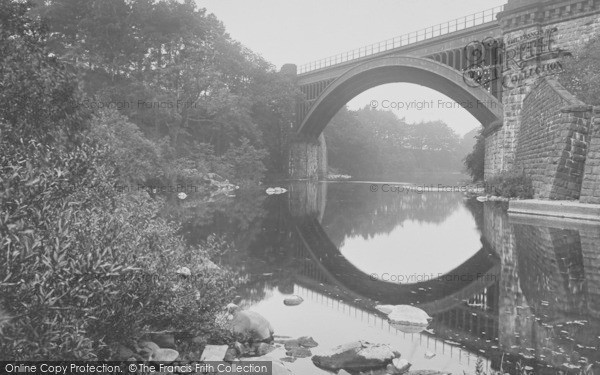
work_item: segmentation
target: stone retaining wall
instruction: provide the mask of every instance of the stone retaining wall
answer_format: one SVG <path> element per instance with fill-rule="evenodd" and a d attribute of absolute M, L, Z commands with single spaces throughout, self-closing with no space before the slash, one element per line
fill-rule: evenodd
<path fill-rule="evenodd" d="M 572 95 L 552 78 L 541 78 L 532 88 L 530 92 L 523 100 L 523 109 L 521 115 L 521 128 L 517 138 L 517 148 L 515 156 L 515 165 L 518 170 L 522 170 L 533 179 L 534 198 L 545 199 L 579 199 L 580 195 L 584 171 L 584 167 L 590 135 L 591 106 L 587 106 Z"/>

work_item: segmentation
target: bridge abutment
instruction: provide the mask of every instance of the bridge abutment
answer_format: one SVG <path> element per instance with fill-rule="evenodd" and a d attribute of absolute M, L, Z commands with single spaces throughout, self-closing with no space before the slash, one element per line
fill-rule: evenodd
<path fill-rule="evenodd" d="M 589 1 L 575 0 L 560 1 L 536 0 L 509 0 L 503 12 L 499 14 L 498 18 L 503 34 L 502 67 L 502 98 L 504 109 L 503 125 L 486 132 L 485 178 L 506 171 L 522 168 L 517 162 L 517 150 L 522 128 L 533 126 L 523 122 L 524 101 L 538 81 L 542 78 L 559 74 L 563 67 L 562 60 L 565 55 L 575 54 L 594 36 L 600 34 L 600 1 L 596 0 Z M 539 146 L 530 144 L 523 147 Z M 542 105 L 538 103 L 531 105 Z"/>
<path fill-rule="evenodd" d="M 290 144 L 289 167 L 289 177 L 293 180 L 315 180 L 327 178 L 327 152 L 324 134 L 321 134 L 317 140 L 305 140 L 303 139 L 295 140 Z"/>

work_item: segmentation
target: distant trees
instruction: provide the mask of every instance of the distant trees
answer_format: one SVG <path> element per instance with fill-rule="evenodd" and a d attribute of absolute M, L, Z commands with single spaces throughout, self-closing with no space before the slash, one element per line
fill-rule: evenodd
<path fill-rule="evenodd" d="M 425 171 L 458 171 L 462 169 L 461 162 L 466 153 L 463 144 L 473 142 L 463 140 L 445 123 L 438 121 L 409 124 L 395 116 L 392 112 L 365 108 L 355 111 L 350 111 L 345 108 L 341 109 L 325 129 L 328 152 L 328 159 L 330 166 L 358 178 L 375 177 L 397 177 L 402 173 Z"/>

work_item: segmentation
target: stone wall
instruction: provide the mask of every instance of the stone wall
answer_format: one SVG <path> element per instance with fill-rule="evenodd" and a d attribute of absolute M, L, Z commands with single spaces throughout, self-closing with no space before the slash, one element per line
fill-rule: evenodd
<path fill-rule="evenodd" d="M 600 108 L 594 108 L 594 117 L 591 122 L 591 126 L 589 136 L 590 140 L 588 150 L 585 166 L 580 198 L 580 203 L 596 204 L 600 204 Z"/>
<path fill-rule="evenodd" d="M 515 155 L 515 165 L 518 170 L 522 170 L 532 178 L 535 198 L 546 199 L 579 199 L 589 138 L 589 127 L 591 115 L 591 107 L 577 100 L 552 78 L 541 78 L 532 88 L 530 92 L 523 101 L 523 109 L 521 113 L 521 128 L 517 138 L 517 147 Z"/>
<path fill-rule="evenodd" d="M 517 139 L 521 126 L 521 112 L 523 108 L 523 101 L 530 91 L 532 86 L 539 78 L 554 75 L 560 72 L 562 67 L 561 61 L 564 55 L 570 53 L 576 54 L 594 35 L 600 34 L 600 0 L 532 1 L 526 0 L 509 0 L 507 10 L 498 17 L 504 33 L 503 62 L 501 69 L 502 89 L 502 97 L 504 108 L 504 125 L 486 136 L 486 178 L 501 171 L 512 170 L 517 144 Z"/>

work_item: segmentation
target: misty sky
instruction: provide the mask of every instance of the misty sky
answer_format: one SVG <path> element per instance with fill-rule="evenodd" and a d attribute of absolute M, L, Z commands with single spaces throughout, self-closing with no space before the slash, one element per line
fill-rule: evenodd
<path fill-rule="evenodd" d="M 286 63 L 293 63 L 299 65 L 441 23 L 504 4 L 507 0 L 455 0 L 451 1 L 433 0 L 197 0 L 198 5 L 205 8 L 223 22 L 231 36 L 278 67 Z M 450 99 L 428 88 L 409 84 L 396 83 L 376 87 L 357 96 L 347 105 L 353 110 L 377 101 L 380 108 L 393 102 L 416 103 L 410 109 L 392 110 L 400 117 L 404 117 L 409 122 L 440 119 L 449 124 L 458 134 L 462 135 L 481 124 L 466 111 L 453 103 Z M 424 106 L 418 104 L 432 101 L 433 105 Z"/>

